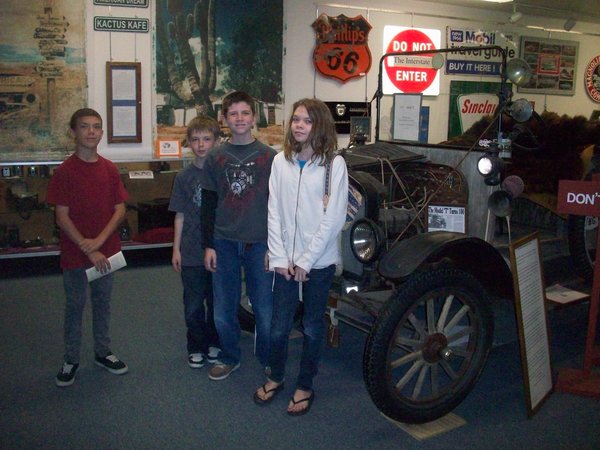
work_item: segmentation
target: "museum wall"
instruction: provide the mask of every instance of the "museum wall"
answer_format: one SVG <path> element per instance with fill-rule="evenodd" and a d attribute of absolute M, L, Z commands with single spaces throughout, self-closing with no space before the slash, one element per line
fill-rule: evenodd
<path fill-rule="evenodd" d="M 327 101 L 368 101 L 372 99 L 377 87 L 377 68 L 383 45 L 382 29 L 386 25 L 439 29 L 442 34 L 442 46 L 446 45 L 446 26 L 480 29 L 514 35 L 565 40 L 579 42 L 577 76 L 574 95 L 514 94 L 535 102 L 536 111 L 549 110 L 560 114 L 589 116 L 599 106 L 589 98 L 583 87 L 583 68 L 597 54 L 600 42 L 594 25 L 578 21 L 574 30 L 585 34 L 580 34 L 525 28 L 529 25 L 558 30 L 562 29 L 563 21 L 525 16 L 516 24 L 509 24 L 505 14 L 494 14 L 482 9 L 453 7 L 425 1 L 383 1 L 346 0 L 343 7 L 326 3 L 317 4 L 309 1 L 284 0 L 284 22 L 283 104 L 284 117 L 288 116 L 293 102 L 303 97 L 315 96 Z M 140 61 L 142 65 L 142 144 L 106 144 L 106 137 L 101 144 L 101 153 L 113 159 L 150 159 L 154 153 L 153 126 L 156 122 L 153 104 L 153 33 L 123 33 L 94 31 L 94 16 L 148 17 L 152 28 L 155 2 L 150 2 L 150 8 L 121 8 L 92 5 L 90 0 L 86 13 L 86 55 L 88 63 L 88 85 L 89 105 L 106 114 L 106 81 L 105 66 L 107 61 Z M 367 76 L 342 83 L 315 73 L 312 60 L 315 38 L 311 24 L 322 12 L 334 16 L 344 14 L 349 17 L 363 15 L 373 27 L 369 35 L 369 45 L 373 62 Z M 448 118 L 450 80 L 478 81 L 485 77 L 441 74 L 440 95 L 434 97 L 424 96 L 423 105 L 430 106 L 430 118 L 429 143 L 436 143 L 446 139 Z M 339 140 L 342 145 L 348 142 L 348 136 L 342 135 Z"/>

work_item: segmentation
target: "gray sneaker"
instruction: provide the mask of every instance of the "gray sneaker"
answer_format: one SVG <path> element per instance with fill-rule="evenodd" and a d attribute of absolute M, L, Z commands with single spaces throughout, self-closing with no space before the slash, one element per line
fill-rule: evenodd
<path fill-rule="evenodd" d="M 240 362 L 234 365 L 230 365 L 224 364 L 218 361 L 210 370 L 208 374 L 209 379 L 217 381 L 222 380 L 228 377 L 229 375 L 240 367 Z"/>
<path fill-rule="evenodd" d="M 126 364 L 120 360 L 112 353 L 104 357 L 100 357 L 96 355 L 95 360 L 95 364 L 103 368 L 116 375 L 124 374 L 128 372 L 128 368 Z"/>
<path fill-rule="evenodd" d="M 62 367 L 55 379 L 55 384 L 59 387 L 65 387 L 69 386 L 73 384 L 75 380 L 75 376 L 79 366 L 79 364 L 72 364 L 64 362 Z"/>

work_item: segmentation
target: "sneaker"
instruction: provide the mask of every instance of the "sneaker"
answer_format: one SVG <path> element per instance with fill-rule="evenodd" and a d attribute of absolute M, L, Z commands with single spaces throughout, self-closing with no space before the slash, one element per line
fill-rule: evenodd
<path fill-rule="evenodd" d="M 216 347 L 210 346 L 209 349 L 207 356 L 207 359 L 209 363 L 213 364 L 218 362 L 218 359 L 220 355 L 221 350 L 220 349 Z"/>
<path fill-rule="evenodd" d="M 75 380 L 75 376 L 79 366 L 79 364 L 72 364 L 64 362 L 62 367 L 56 377 L 55 382 L 57 386 L 61 387 L 65 387 L 69 386 L 73 384 Z"/>
<path fill-rule="evenodd" d="M 209 379 L 217 381 L 222 380 L 228 377 L 229 375 L 240 367 L 240 362 L 234 365 L 230 365 L 224 364 L 218 361 L 210 370 L 208 375 Z"/>
<path fill-rule="evenodd" d="M 194 369 L 203 367 L 205 364 L 205 358 L 203 354 L 201 353 L 190 353 L 188 357 L 188 363 L 189 367 L 194 368 Z"/>
<path fill-rule="evenodd" d="M 126 364 L 118 359 L 114 354 L 110 354 L 104 357 L 100 357 L 96 355 L 95 360 L 95 364 L 106 369 L 107 370 L 112 373 L 118 375 L 124 374 L 128 372 L 128 368 Z"/>

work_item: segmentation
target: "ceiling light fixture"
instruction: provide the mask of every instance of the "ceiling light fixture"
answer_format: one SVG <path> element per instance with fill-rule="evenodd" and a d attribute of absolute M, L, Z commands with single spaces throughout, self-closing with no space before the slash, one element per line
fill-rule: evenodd
<path fill-rule="evenodd" d="M 569 31 L 570 31 L 573 29 L 576 24 L 576 20 L 572 17 L 569 17 L 565 22 L 563 26 L 564 30 Z"/>
<path fill-rule="evenodd" d="M 510 15 L 509 20 L 510 23 L 513 24 L 519 21 L 523 16 L 523 14 L 522 13 L 517 11 L 516 9 L 516 5 L 513 5 L 513 13 Z"/>

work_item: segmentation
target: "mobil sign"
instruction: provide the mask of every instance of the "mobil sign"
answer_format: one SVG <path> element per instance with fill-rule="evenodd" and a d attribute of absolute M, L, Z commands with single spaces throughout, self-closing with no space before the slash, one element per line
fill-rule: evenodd
<path fill-rule="evenodd" d="M 439 95 L 439 71 L 432 67 L 432 54 L 425 53 L 414 55 L 395 55 L 386 57 L 383 62 L 382 86 L 384 94 L 405 93 L 421 93 L 425 95 Z M 383 53 L 393 53 L 435 50 L 440 48 L 441 42 L 441 30 L 389 26 L 384 26 Z"/>

